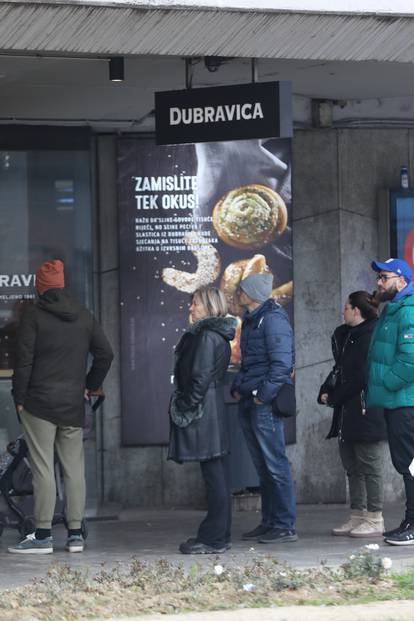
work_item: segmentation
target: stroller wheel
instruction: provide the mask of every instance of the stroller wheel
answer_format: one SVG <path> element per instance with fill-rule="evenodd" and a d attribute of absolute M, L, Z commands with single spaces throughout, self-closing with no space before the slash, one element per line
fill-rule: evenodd
<path fill-rule="evenodd" d="M 30 518 L 25 518 L 21 524 L 20 525 L 19 530 L 20 534 L 24 537 L 31 533 L 33 533 L 36 529 L 34 521 Z"/>

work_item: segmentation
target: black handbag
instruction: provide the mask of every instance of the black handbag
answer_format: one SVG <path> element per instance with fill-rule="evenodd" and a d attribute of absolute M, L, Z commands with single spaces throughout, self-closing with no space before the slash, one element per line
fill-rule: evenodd
<path fill-rule="evenodd" d="M 329 393 L 330 392 L 334 391 L 338 383 L 339 377 L 339 369 L 335 368 L 335 369 L 331 370 L 323 384 L 323 387 L 325 391 Z"/>
<path fill-rule="evenodd" d="M 292 417 L 296 415 L 296 408 L 295 385 L 288 383 L 282 384 L 282 386 L 276 396 L 272 402 L 272 410 L 274 415 L 280 417 L 287 418 Z"/>

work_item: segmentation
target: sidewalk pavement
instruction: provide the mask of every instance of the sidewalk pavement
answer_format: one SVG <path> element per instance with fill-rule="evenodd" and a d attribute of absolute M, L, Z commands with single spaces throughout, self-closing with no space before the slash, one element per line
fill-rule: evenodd
<path fill-rule="evenodd" d="M 226 611 L 175 614 L 171 615 L 160 615 L 128 618 L 128 621 L 262 621 L 350 621 L 379 621 L 412 621 L 414 617 L 414 610 L 413 601 L 406 600 L 402 601 L 371 603 L 371 604 L 329 607 L 321 606 L 288 606 L 276 609 L 263 608 L 245 609 Z M 120 619 L 106 619 L 100 621 L 123 621 Z"/>
<path fill-rule="evenodd" d="M 0 590 L 26 584 L 35 577 L 42 577 L 52 563 L 59 562 L 78 568 L 88 568 L 91 573 L 99 570 L 104 563 L 107 568 L 119 563 L 126 564 L 134 557 L 150 562 L 162 558 L 172 563 L 182 562 L 186 568 L 196 562 L 210 566 L 216 556 L 183 556 L 177 550 L 179 543 L 194 535 L 204 512 L 191 510 L 135 509 L 121 512 L 118 520 L 90 522 L 87 548 L 83 554 L 68 554 L 64 549 L 66 531 L 61 525 L 54 528 L 55 550 L 53 555 L 36 556 L 30 555 L 12 555 L 7 553 L 7 547 L 19 539 L 17 531 L 5 530 L 0 540 Z M 414 546 L 398 547 L 386 545 L 381 538 L 358 539 L 347 537 L 334 537 L 330 535 L 331 528 L 343 522 L 349 516 L 346 505 L 299 505 L 297 526 L 299 542 L 284 544 L 262 544 L 241 541 L 241 533 L 258 525 L 261 516 L 256 512 L 235 512 L 233 523 L 233 548 L 219 557 L 221 563 L 241 565 L 255 558 L 270 555 L 297 568 L 315 567 L 323 562 L 332 567 L 342 564 L 348 556 L 361 546 L 370 543 L 378 543 L 380 547 L 379 553 L 392 559 L 394 571 L 414 567 Z M 401 504 L 386 506 L 384 513 L 387 528 L 397 526 L 402 518 L 403 508 Z"/>

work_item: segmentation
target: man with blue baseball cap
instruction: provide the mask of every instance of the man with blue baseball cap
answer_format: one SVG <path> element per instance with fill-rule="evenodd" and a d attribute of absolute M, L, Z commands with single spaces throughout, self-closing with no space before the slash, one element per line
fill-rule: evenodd
<path fill-rule="evenodd" d="M 406 511 L 405 516 L 399 527 L 384 533 L 384 540 L 391 545 L 414 545 L 414 286 L 411 267 L 401 259 L 391 258 L 384 262 L 373 261 L 371 265 L 376 274 L 377 286 L 376 297 L 382 302 L 388 302 L 381 315 L 373 334 L 368 357 L 368 375 L 366 405 L 384 407 L 391 456 L 394 467 L 403 476 L 406 495 Z"/>

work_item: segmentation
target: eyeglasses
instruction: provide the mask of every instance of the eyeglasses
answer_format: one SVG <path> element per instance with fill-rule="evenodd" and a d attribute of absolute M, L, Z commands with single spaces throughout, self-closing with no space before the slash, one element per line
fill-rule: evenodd
<path fill-rule="evenodd" d="M 388 276 L 384 274 L 377 274 L 375 278 L 378 283 L 378 281 L 385 282 L 394 278 L 398 278 L 400 277 L 396 275 L 392 276 Z"/>

